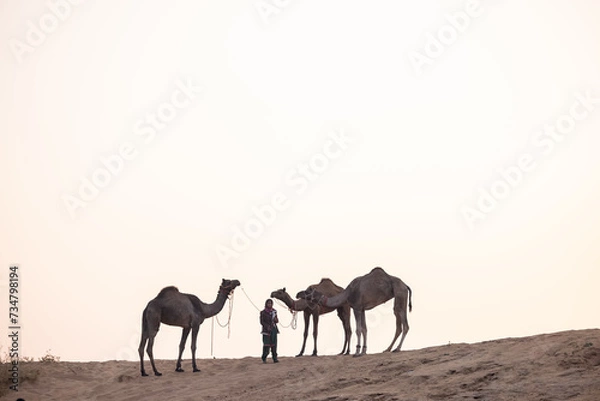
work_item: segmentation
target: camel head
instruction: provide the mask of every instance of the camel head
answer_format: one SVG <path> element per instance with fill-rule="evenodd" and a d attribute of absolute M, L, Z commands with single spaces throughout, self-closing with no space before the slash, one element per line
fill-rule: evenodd
<path fill-rule="evenodd" d="M 222 279 L 222 282 L 219 288 L 219 293 L 222 293 L 228 295 L 233 292 L 234 289 L 241 284 L 239 280 L 232 280 Z"/>
<path fill-rule="evenodd" d="M 284 288 L 273 291 L 270 296 L 271 298 L 275 298 L 281 300 L 283 300 L 286 296 L 287 295 L 289 296 L 286 291 L 286 290 L 285 286 Z"/>
<path fill-rule="evenodd" d="M 304 299 L 308 302 L 312 304 L 319 304 L 319 301 L 323 298 L 323 294 L 320 293 L 313 288 L 309 287 L 307 290 L 301 291 L 297 293 L 296 297 L 300 299 Z"/>

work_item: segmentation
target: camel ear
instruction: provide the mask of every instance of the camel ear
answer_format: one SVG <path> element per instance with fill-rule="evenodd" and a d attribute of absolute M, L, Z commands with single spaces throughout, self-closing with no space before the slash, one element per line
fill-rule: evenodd
<path fill-rule="evenodd" d="M 286 290 L 286 288 L 284 286 L 282 290 L 285 292 Z"/>

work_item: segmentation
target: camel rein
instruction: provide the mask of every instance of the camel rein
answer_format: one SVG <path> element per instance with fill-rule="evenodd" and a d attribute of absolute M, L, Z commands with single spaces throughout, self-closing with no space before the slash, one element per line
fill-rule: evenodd
<path fill-rule="evenodd" d="M 218 314 L 212 317 L 211 322 L 211 355 L 214 359 L 214 323 L 215 318 L 219 326 L 228 328 L 228 332 L 227 337 L 229 340 L 231 332 L 231 320 L 233 309 L 234 291 L 232 290 L 227 296 L 229 301 L 228 316 L 227 322 L 225 324 L 221 324 L 218 317 Z M 220 288 L 220 292 L 222 291 Z"/>
<path fill-rule="evenodd" d="M 249 301 L 255 308 L 256 310 L 260 312 L 261 311 L 251 299 L 246 292 L 243 287 L 240 286 L 241 289 Z"/>
<path fill-rule="evenodd" d="M 291 308 L 290 308 L 286 305 L 280 300 L 276 298 L 275 297 L 276 302 L 283 307 L 287 308 L 292 314 L 292 319 L 290 323 L 287 326 L 282 324 L 280 325 L 284 328 L 289 328 L 291 327 L 294 331 L 297 327 L 297 311 Z M 295 306 L 295 302 L 294 300 L 294 304 Z"/>
<path fill-rule="evenodd" d="M 233 308 L 234 292 L 233 290 L 226 296 L 228 297 L 229 305 L 229 310 L 228 319 L 226 323 L 225 324 L 221 324 L 219 320 L 218 315 L 215 315 L 218 324 L 223 328 L 227 327 L 228 329 L 228 334 L 227 338 L 230 338 L 231 327 L 230 322 L 231 324 L 231 319 Z"/>
<path fill-rule="evenodd" d="M 294 330 L 296 329 L 297 325 L 297 311 L 293 311 L 293 310 L 289 308 L 279 300 L 275 299 L 278 303 L 286 308 L 288 308 L 292 314 L 292 321 L 286 326 L 282 324 L 280 325 L 284 328 L 288 328 L 290 327 Z M 261 311 L 251 299 L 246 292 L 243 287 L 240 287 L 245 295 L 249 301 L 255 308 L 256 310 L 260 312 Z"/>

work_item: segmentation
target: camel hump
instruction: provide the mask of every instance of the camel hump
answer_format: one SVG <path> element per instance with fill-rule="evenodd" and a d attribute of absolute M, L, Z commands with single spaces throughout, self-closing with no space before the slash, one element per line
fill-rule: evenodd
<path fill-rule="evenodd" d="M 321 288 L 325 285 L 335 285 L 331 279 L 327 278 L 322 278 L 318 284 L 312 284 L 307 287 L 307 289 L 316 289 Z"/>
<path fill-rule="evenodd" d="M 162 289 L 157 296 L 157 298 L 159 298 L 171 292 L 179 292 L 178 288 L 174 286 L 169 286 Z"/>
<path fill-rule="evenodd" d="M 315 285 L 311 285 L 308 289 L 312 289 L 317 291 L 328 296 L 332 296 L 335 295 L 343 290 L 343 288 L 335 284 L 331 279 L 327 278 L 322 278 L 319 284 Z"/>
<path fill-rule="evenodd" d="M 371 272 L 372 273 L 377 272 L 381 272 L 385 273 L 386 272 L 382 269 L 384 268 L 378 267 L 376 267 L 372 269 Z"/>
<path fill-rule="evenodd" d="M 319 287 L 322 288 L 334 289 L 343 290 L 343 288 L 334 283 L 331 279 L 327 278 L 322 278 L 320 284 L 319 282 Z"/>

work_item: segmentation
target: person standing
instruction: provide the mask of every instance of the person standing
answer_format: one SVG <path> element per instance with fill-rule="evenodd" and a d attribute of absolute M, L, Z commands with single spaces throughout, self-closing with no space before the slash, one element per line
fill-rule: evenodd
<path fill-rule="evenodd" d="M 273 307 L 273 303 L 272 299 L 267 299 L 265 302 L 265 308 L 260 313 L 260 323 L 262 327 L 262 331 L 261 332 L 263 340 L 263 350 L 261 360 L 265 363 L 270 350 L 271 351 L 273 360 L 274 363 L 278 363 L 277 354 L 277 335 L 279 332 L 277 325 L 278 321 L 277 312 Z"/>

